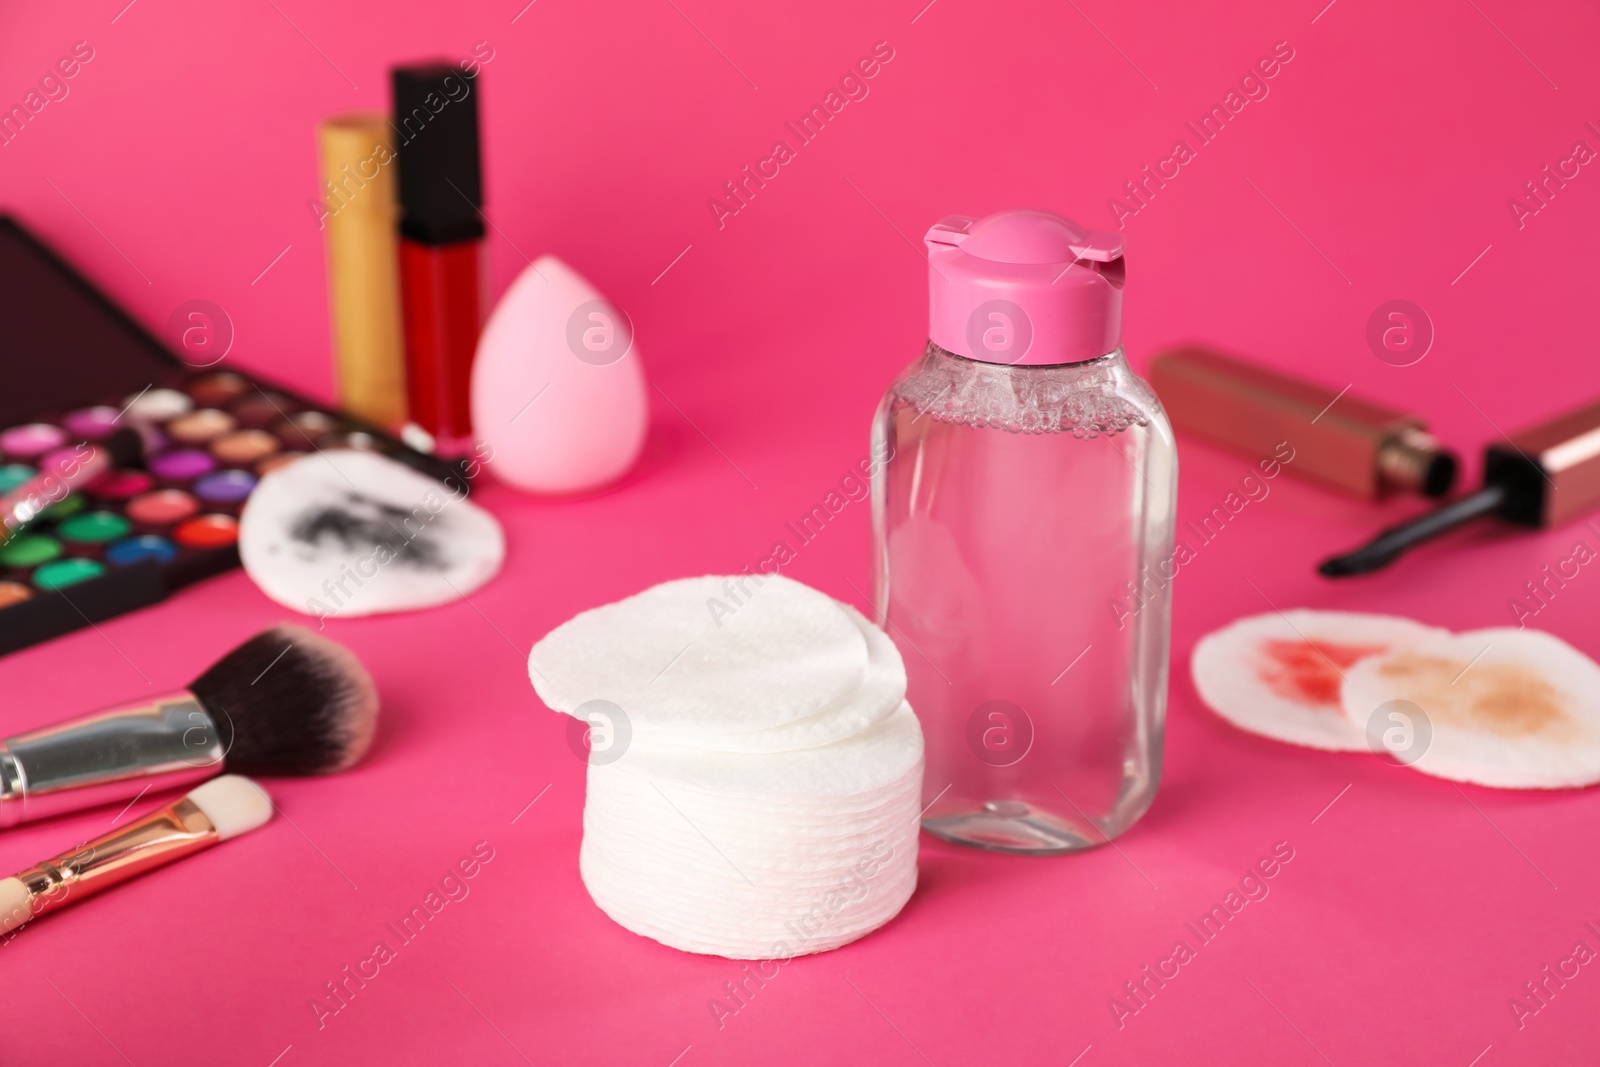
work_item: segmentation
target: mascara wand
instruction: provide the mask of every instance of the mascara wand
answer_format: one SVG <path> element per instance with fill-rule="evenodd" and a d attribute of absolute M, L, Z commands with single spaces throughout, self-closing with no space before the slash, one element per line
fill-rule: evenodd
<path fill-rule="evenodd" d="M 1517 433 L 1485 450 L 1484 487 L 1421 517 L 1384 530 L 1366 544 L 1320 563 L 1318 573 L 1327 578 L 1339 578 L 1368 573 L 1387 567 L 1406 550 L 1487 514 L 1530 529 L 1559 525 L 1600 506 L 1600 401 Z"/>

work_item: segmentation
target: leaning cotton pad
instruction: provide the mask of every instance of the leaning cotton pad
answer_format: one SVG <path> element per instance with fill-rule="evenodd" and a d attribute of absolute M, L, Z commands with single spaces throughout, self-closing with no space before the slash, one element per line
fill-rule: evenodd
<path fill-rule="evenodd" d="M 580 614 L 542 639 L 530 654 L 530 674 L 537 693 L 551 709 L 570 713 L 590 699 L 608 699 L 628 713 L 637 732 L 711 729 L 753 731 L 782 726 L 819 712 L 859 689 L 868 661 L 867 643 L 859 629 L 831 598 L 785 577 L 690 578 L 664 583 L 628 599 Z M 721 613 L 730 600 L 739 601 L 733 612 Z"/>
<path fill-rule="evenodd" d="M 643 723 L 642 736 L 658 738 L 668 743 L 729 752 L 779 752 L 827 744 L 866 730 L 891 715 L 903 700 L 907 684 L 904 665 L 897 648 L 887 635 L 850 606 L 834 603 L 862 635 L 867 647 L 867 661 L 859 686 L 826 707 L 806 717 L 761 730 L 742 730 L 742 723 L 723 723 L 714 728 L 680 725 L 675 728 L 662 728 L 648 717 Z"/>
<path fill-rule="evenodd" d="M 630 723 L 629 744 L 589 763 L 579 872 L 596 904 L 623 927 L 682 950 L 741 959 L 781 958 L 838 947 L 888 922 L 914 891 L 923 758 L 921 726 L 904 698 L 905 668 L 891 641 L 856 611 L 788 579 L 740 577 L 683 579 L 579 616 L 537 643 L 530 656 L 530 674 L 541 697 L 554 709 L 574 713 L 588 701 L 604 699 L 622 708 Z"/>
<path fill-rule="evenodd" d="M 1353 724 L 1341 711 L 1340 688 L 1344 675 L 1358 660 L 1448 632 L 1395 616 L 1299 609 L 1245 617 L 1201 639 L 1191 658 L 1192 678 L 1201 698 L 1217 714 L 1242 729 L 1277 740 L 1325 750 L 1354 751 L 1368 749 L 1364 725 Z"/>
<path fill-rule="evenodd" d="M 239 548 L 244 569 L 264 593 L 282 605 L 313 616 L 357 616 L 430 607 L 459 599 L 483 585 L 498 572 L 504 557 L 504 538 L 497 520 L 449 486 L 377 453 L 349 449 L 313 452 L 265 475 L 255 490 L 240 519 Z"/>
<path fill-rule="evenodd" d="M 1389 701 L 1404 700 L 1420 709 L 1426 726 L 1408 725 L 1432 734 L 1414 742 L 1422 754 L 1406 761 L 1419 770 L 1443 778 L 1503 788 L 1557 788 L 1586 786 L 1600 781 L 1600 665 L 1556 637 L 1537 630 L 1502 628 L 1433 636 L 1358 663 L 1347 672 L 1342 691 L 1343 709 L 1353 729 L 1363 729 L 1375 713 L 1382 716 Z"/>

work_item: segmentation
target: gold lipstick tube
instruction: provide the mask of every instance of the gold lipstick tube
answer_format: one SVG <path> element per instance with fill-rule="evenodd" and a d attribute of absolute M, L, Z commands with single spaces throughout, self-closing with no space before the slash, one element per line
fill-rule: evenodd
<path fill-rule="evenodd" d="M 1423 419 L 1398 409 L 1193 345 L 1158 353 L 1151 365 L 1150 380 L 1175 427 L 1256 457 L 1270 455 L 1281 442 L 1288 441 L 1296 453 L 1289 470 L 1351 493 L 1374 499 L 1398 491 L 1433 497 L 1445 495 L 1453 486 L 1458 467 L 1456 457 L 1428 433 Z"/>
<path fill-rule="evenodd" d="M 5 906 L 0 918 L 0 933 L 10 932 L 32 919 L 219 843 L 221 838 L 214 824 L 187 796 L 136 821 L 59 856 L 29 868 L 0 883 L 0 902 Z"/>
<path fill-rule="evenodd" d="M 332 116 L 319 124 L 318 135 L 323 185 L 329 289 L 340 402 L 345 409 L 382 426 L 397 427 L 407 419 L 401 325 L 396 182 L 392 136 L 387 119 L 378 113 L 355 112 Z"/>

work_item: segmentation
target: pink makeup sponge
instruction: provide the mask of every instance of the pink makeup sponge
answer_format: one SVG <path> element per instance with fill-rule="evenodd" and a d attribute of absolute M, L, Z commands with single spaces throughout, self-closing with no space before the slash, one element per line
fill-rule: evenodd
<path fill-rule="evenodd" d="M 544 255 L 522 272 L 498 303 L 479 341 L 472 378 L 472 410 L 475 434 L 493 450 L 488 464 L 498 477 L 519 489 L 542 494 L 571 494 L 599 488 L 621 477 L 637 460 L 649 427 L 646 385 L 629 318 L 569 266 L 553 255 Z"/>

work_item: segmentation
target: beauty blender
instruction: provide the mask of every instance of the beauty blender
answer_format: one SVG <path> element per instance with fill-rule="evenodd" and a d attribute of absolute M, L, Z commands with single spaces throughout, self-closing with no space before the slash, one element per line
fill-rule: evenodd
<path fill-rule="evenodd" d="M 553 255 L 544 255 L 525 269 L 503 295 L 481 334 L 472 371 L 471 400 L 474 428 L 491 449 L 490 470 L 512 486 L 539 494 L 567 494 L 593 490 L 617 479 L 633 465 L 644 444 L 648 423 L 648 399 L 643 371 L 629 318 L 573 269 Z"/>
<path fill-rule="evenodd" d="M 1387 724 L 1385 705 L 1392 701 L 1410 701 L 1403 725 L 1417 754 L 1401 757 L 1418 770 L 1439 777 L 1493 787 L 1533 789 L 1577 787 L 1600 783 L 1600 664 L 1552 635 L 1532 629 L 1497 628 L 1460 633 L 1433 635 L 1358 662 L 1347 670 L 1342 689 L 1343 710 L 1353 729 L 1364 734 L 1375 713 Z"/>
<path fill-rule="evenodd" d="M 1448 632 L 1401 617 L 1298 609 L 1245 617 L 1201 639 L 1191 657 L 1191 676 L 1203 702 L 1220 716 L 1243 730 L 1284 742 L 1333 751 L 1367 751 L 1365 724 L 1355 725 L 1342 711 L 1341 686 L 1345 674 L 1357 661 Z"/>
<path fill-rule="evenodd" d="M 239 550 L 244 569 L 267 596 L 284 606 L 309 615 L 350 617 L 423 608 L 454 601 L 478 589 L 498 572 L 504 557 L 504 537 L 496 519 L 450 486 L 378 453 L 352 450 L 317 451 L 271 471 L 259 483 L 240 519 Z"/>
<path fill-rule="evenodd" d="M 550 707 L 582 718 L 589 701 L 610 701 L 630 722 L 627 744 L 590 755 L 579 871 L 596 905 L 623 927 L 682 950 L 743 959 L 782 958 L 839 947 L 890 921 L 915 889 L 924 737 L 905 696 L 905 667 L 889 638 L 854 610 L 800 583 L 770 575 L 680 579 L 578 616 L 537 642 L 529 658 L 534 688 Z"/>

